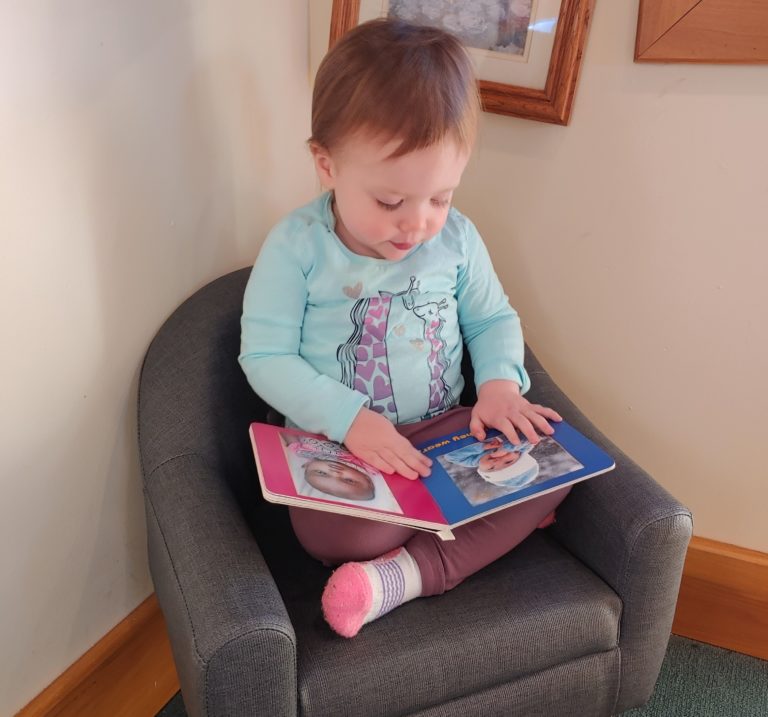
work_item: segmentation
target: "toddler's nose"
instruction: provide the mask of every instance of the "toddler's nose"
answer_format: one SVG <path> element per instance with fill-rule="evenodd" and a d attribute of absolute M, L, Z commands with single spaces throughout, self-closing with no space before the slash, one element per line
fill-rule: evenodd
<path fill-rule="evenodd" d="M 425 213 L 420 211 L 416 211 L 403 218 L 400 224 L 400 230 L 405 234 L 417 234 L 425 231 L 427 227 L 427 218 Z"/>

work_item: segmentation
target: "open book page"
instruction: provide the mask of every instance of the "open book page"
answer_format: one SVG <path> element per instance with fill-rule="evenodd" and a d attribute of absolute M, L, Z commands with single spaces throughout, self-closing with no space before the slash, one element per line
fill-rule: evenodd
<path fill-rule="evenodd" d="M 418 480 L 410 480 L 396 474 L 383 474 L 348 451 L 344 446 L 319 436 L 292 429 L 257 423 L 251 425 L 251 435 L 264 497 L 269 501 L 391 522 L 443 533 L 448 538 L 450 529 L 515 504 L 611 470 L 615 466 L 611 458 L 567 423 L 554 424 L 555 435 L 544 437 L 534 446 L 526 441 L 514 445 L 498 432 L 490 432 L 484 442 L 477 441 L 465 430 L 444 436 L 417 447 L 433 460 L 431 476 Z"/>
<path fill-rule="evenodd" d="M 518 444 L 513 444 L 497 431 L 490 431 L 485 441 L 479 442 L 466 431 L 453 434 L 419 448 L 433 460 L 432 475 L 424 481 L 452 527 L 503 508 L 600 474 L 611 470 L 614 466 L 613 459 L 566 422 L 553 424 L 555 435 L 542 437 L 535 446 L 524 440 Z"/>

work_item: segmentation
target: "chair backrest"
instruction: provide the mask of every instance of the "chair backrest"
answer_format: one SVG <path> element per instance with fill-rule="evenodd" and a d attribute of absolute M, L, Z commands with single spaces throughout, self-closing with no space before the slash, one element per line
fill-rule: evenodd
<path fill-rule="evenodd" d="M 208 284 L 185 301 L 165 322 L 150 345 L 143 364 L 139 385 L 139 445 L 144 479 L 148 479 L 157 465 L 181 455 L 192 453 L 200 455 L 225 477 L 242 506 L 244 494 L 251 498 L 258 497 L 258 483 L 247 431 L 250 421 L 265 421 L 267 406 L 250 388 L 237 361 L 240 342 L 240 321 L 243 293 L 250 271 L 246 268 L 226 275 Z"/>

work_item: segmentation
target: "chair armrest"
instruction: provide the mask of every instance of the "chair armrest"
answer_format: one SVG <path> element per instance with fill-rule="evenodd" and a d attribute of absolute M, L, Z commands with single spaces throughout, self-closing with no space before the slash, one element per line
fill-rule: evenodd
<path fill-rule="evenodd" d="M 147 516 L 150 568 L 159 601 L 165 617 L 187 712 L 192 717 L 250 717 L 254 715 L 295 715 L 297 710 L 296 641 L 294 630 L 281 597 L 261 553 L 224 480 L 198 454 L 184 454 L 162 463 L 145 476 L 145 503 Z"/>
<path fill-rule="evenodd" d="M 650 698 L 664 657 L 673 620 L 687 546 L 692 532 L 692 517 L 689 511 L 593 426 L 552 380 L 533 355 L 528 355 L 527 365 L 534 389 L 530 391 L 529 399 L 552 407 L 577 429 L 612 455 L 616 463 L 615 470 L 576 485 L 557 512 L 557 521 L 551 530 L 554 537 L 607 583 L 621 598 L 623 605 L 619 642 L 621 653 L 621 679 L 614 712 L 618 713 L 631 707 L 643 704 Z"/>

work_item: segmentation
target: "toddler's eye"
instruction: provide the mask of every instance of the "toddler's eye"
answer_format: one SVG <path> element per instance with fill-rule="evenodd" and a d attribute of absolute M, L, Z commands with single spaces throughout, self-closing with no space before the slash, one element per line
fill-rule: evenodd
<path fill-rule="evenodd" d="M 399 208 L 402 205 L 403 201 L 402 199 L 395 203 L 387 203 L 376 199 L 378 205 L 383 209 L 387 211 L 393 211 Z"/>
<path fill-rule="evenodd" d="M 447 207 L 450 203 L 450 199 L 443 199 L 433 198 L 431 201 L 434 207 L 443 208 Z"/>

